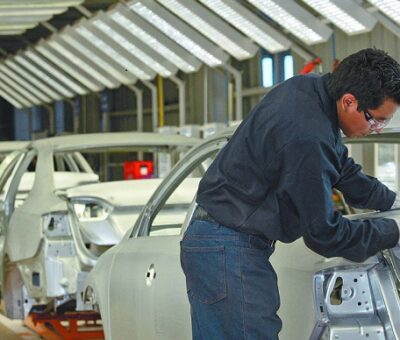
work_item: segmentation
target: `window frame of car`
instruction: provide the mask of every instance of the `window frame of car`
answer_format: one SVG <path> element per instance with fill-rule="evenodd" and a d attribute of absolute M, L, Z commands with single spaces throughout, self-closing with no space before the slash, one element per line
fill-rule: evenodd
<path fill-rule="evenodd" d="M 170 173 L 166 177 L 153 194 L 139 216 L 128 238 L 147 237 L 157 237 L 155 236 L 149 236 L 150 229 L 153 221 L 170 196 L 188 175 L 194 171 L 199 165 L 213 154 L 222 149 L 227 143 L 232 133 L 230 129 L 228 131 L 194 147 L 178 162 Z M 184 221 L 180 232 L 180 236 L 183 233 L 186 220 Z M 192 210 L 189 208 L 188 213 Z"/>
<path fill-rule="evenodd" d="M 21 150 L 16 150 L 7 155 L 3 160 L 0 165 L 0 192 L 1 192 L 8 179 L 11 175 L 13 173 L 14 167 L 16 164 L 22 160 L 23 156 L 27 151 L 27 149 L 19 149 Z"/>
<path fill-rule="evenodd" d="M 220 150 L 229 141 L 234 131 L 228 129 L 225 133 L 210 139 L 207 143 L 203 143 L 191 149 L 188 153 L 175 167 L 160 185 L 151 197 L 138 218 L 130 233 L 127 232 L 128 238 L 145 237 L 149 236 L 151 225 L 155 217 L 161 208 L 180 183 L 199 165 L 198 159 L 202 158 L 205 159 L 211 155 L 216 150 Z M 389 143 L 400 144 L 400 132 L 394 131 L 389 131 L 378 135 L 372 135 L 365 137 L 355 139 L 343 138 L 344 145 L 351 144 L 380 143 Z M 185 230 L 188 218 L 186 218 L 181 229 L 180 236 Z M 194 205 L 193 202 L 187 213 L 192 213 Z"/>
<path fill-rule="evenodd" d="M 9 223 L 12 215 L 15 209 L 14 204 L 18 190 L 19 185 L 23 175 L 26 171 L 28 169 L 29 165 L 34 157 L 40 155 L 36 149 L 29 149 L 24 155 L 20 161 L 15 164 L 16 165 L 11 175 L 12 176 L 10 186 L 6 194 L 4 199 L 5 215 L 8 222 Z"/>

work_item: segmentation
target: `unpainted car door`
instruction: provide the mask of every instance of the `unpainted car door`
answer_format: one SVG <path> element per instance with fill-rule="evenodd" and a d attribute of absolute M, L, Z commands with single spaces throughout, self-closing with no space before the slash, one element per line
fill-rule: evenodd
<path fill-rule="evenodd" d="M 185 164 L 176 167 L 174 172 L 169 175 L 160 187 L 156 191 L 146 207 L 129 238 L 125 238 L 118 246 L 119 250 L 115 252 L 110 278 L 110 287 L 109 291 L 110 307 L 108 316 L 111 320 L 111 339 L 164 339 L 185 340 L 191 338 L 190 306 L 187 298 L 185 278 L 180 265 L 180 241 L 182 237 L 182 227 L 187 221 L 190 215 L 188 211 L 193 202 L 200 178 L 226 140 L 224 139 L 206 146 L 191 157 L 187 158 Z"/>
<path fill-rule="evenodd" d="M 179 263 L 179 236 L 153 238 L 149 237 L 134 238 L 124 244 L 123 248 L 117 255 L 118 266 L 113 266 L 110 278 L 110 286 L 115 288 L 110 290 L 110 299 L 115 302 L 110 304 L 109 316 L 112 326 L 111 339 L 188 339 L 190 335 L 190 314 L 188 302 L 181 307 L 182 297 L 186 296 L 184 278 Z"/>
<path fill-rule="evenodd" d="M 119 246 L 119 250 L 116 254 L 110 277 L 110 298 L 111 302 L 109 314 L 112 325 L 112 338 L 123 339 L 129 336 L 133 339 L 189 339 L 191 333 L 189 304 L 187 300 L 185 279 L 180 264 L 179 256 L 180 252 L 181 228 L 196 192 L 199 178 L 187 178 L 174 192 L 163 206 L 153 215 L 147 232 L 125 240 Z M 147 225 L 148 218 L 143 218 L 143 226 Z M 130 322 L 128 328 L 126 322 Z"/>

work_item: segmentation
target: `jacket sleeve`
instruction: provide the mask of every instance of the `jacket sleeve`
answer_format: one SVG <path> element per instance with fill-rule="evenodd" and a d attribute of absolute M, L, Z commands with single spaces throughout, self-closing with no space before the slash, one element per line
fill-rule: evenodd
<path fill-rule="evenodd" d="M 395 200 L 396 194 L 390 190 L 382 183 L 374 177 L 368 176 L 361 171 L 361 166 L 355 163 L 351 157 L 348 157 L 348 149 L 343 145 L 340 146 L 342 147 L 339 160 L 341 168 L 339 181 L 335 185 L 336 188 L 342 192 L 347 203 L 357 208 L 379 210 L 383 211 L 388 210 L 391 208 Z"/>
<path fill-rule="evenodd" d="M 347 219 L 334 209 L 332 194 L 332 187 L 340 175 L 337 170 L 338 158 L 335 149 L 317 140 L 310 139 L 295 142 L 287 145 L 280 153 L 282 180 L 282 196 L 286 205 L 291 206 L 296 213 L 304 240 L 307 246 L 321 255 L 328 257 L 340 256 L 353 261 L 363 261 L 368 257 L 374 255 L 381 250 L 393 247 L 397 244 L 399 237 L 399 232 L 395 221 L 390 219 L 374 219 L 352 220 Z M 370 181 L 358 181 L 359 185 L 370 184 Z"/>

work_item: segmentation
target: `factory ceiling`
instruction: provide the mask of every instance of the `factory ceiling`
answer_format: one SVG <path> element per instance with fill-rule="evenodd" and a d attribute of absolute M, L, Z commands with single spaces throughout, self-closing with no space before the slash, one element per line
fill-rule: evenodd
<path fill-rule="evenodd" d="M 105 89 L 115 89 L 122 85 L 131 86 L 138 81 L 148 82 L 158 75 L 168 78 L 176 77 L 178 71 L 189 73 L 197 71 L 203 65 L 229 68 L 232 59 L 243 60 L 253 57 L 260 47 L 274 54 L 291 48 L 305 59 L 309 56 L 308 47 L 329 40 L 333 33 L 332 24 L 350 36 L 371 31 L 378 21 L 400 37 L 400 1 L 394 0 L 284 0 L 129 0 L 0 0 L 0 92 L 0 96 L 19 108 L 45 104 Z"/>

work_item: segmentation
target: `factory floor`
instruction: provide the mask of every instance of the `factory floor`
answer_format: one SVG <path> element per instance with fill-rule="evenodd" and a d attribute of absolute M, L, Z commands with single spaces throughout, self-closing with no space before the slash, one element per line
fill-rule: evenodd
<path fill-rule="evenodd" d="M 0 340 L 38 340 L 42 338 L 37 335 L 28 328 L 24 326 L 23 321 L 19 320 L 11 320 L 4 316 L 0 314 Z"/>

